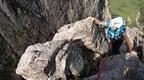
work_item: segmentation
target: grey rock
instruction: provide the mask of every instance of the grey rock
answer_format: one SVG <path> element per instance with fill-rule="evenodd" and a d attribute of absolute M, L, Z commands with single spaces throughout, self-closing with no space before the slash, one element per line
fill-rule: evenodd
<path fill-rule="evenodd" d="M 110 15 L 109 8 L 109 4 L 108 0 L 48 0 L 0 0 L 0 18 L 2 19 L 0 22 L 0 43 L 2 56 L 0 56 L 1 61 L 0 68 L 0 75 L 3 75 L 3 72 L 7 71 L 8 68 L 11 68 L 8 71 L 9 75 L 4 78 L 0 78 L 0 80 L 10 80 L 8 79 L 17 80 L 21 80 L 21 78 L 12 72 L 17 62 L 21 55 L 22 55 L 16 71 L 17 74 L 28 80 L 47 80 L 66 79 L 70 76 L 78 77 L 84 74 L 88 76 L 91 74 L 95 74 L 92 71 L 96 73 L 98 66 L 97 66 L 99 59 L 100 55 L 108 51 L 108 43 L 106 39 L 103 30 L 99 26 L 95 25 L 93 17 L 98 17 L 101 19 L 107 19 Z M 103 80 L 129 80 L 136 79 L 143 80 L 143 64 L 136 58 L 132 59 L 122 54 L 120 55 L 115 55 L 112 59 L 108 57 L 107 62 L 108 63 L 105 67 L 103 74 Z M 140 42 L 142 40 L 141 36 L 141 32 L 137 29 L 128 29 L 130 39 L 133 45 L 137 47 L 141 45 Z M 98 74 L 93 76 L 88 80 L 93 80 Z M 14 66 L 4 66 L 8 64 Z M 35 45 L 31 45 L 40 42 L 42 42 Z M 127 74 L 123 74 L 124 71 Z"/>
<path fill-rule="evenodd" d="M 96 17 L 101 16 L 102 19 L 103 14 L 103 10 L 105 10 L 105 5 L 104 1 L 98 0 L 89 0 L 91 1 L 83 0 L 78 0 L 74 1 L 68 0 L 0 0 L 0 18 L 2 19 L 0 22 L 0 33 L 4 38 L 7 42 L 18 55 L 21 56 L 24 51 L 29 45 L 34 44 L 38 42 L 45 42 L 51 40 L 54 35 L 56 32 L 62 25 L 74 22 L 85 18 L 89 16 L 91 16 Z M 105 1 L 109 2 L 107 0 Z"/>
<path fill-rule="evenodd" d="M 104 12 L 105 8 L 105 2 L 101 0 L 0 0 L 0 37 L 1 35 L 0 40 L 1 38 L 5 41 L 0 41 L 0 43 L 1 45 L 0 48 L 4 49 L 3 53 L 5 54 L 1 59 L 2 63 L 7 63 L 3 66 L 11 71 L 12 72 L 8 72 L 5 68 L 4 70 L 6 70 L 4 72 L 9 74 L 5 79 L 6 80 L 11 80 L 9 79 L 18 80 L 12 78 L 13 76 L 14 75 L 10 76 L 9 75 L 14 74 L 16 75 L 13 69 L 16 69 L 15 64 L 18 63 L 18 60 L 24 52 L 26 48 L 30 45 L 35 44 L 39 42 L 43 43 L 44 42 L 52 40 L 53 37 L 57 30 L 65 24 L 72 23 L 85 18 L 89 16 L 98 17 L 104 18 L 103 13 L 107 13 L 106 11 Z M 12 66 L 10 67 L 5 65 L 14 65 L 14 67 Z M 2 76 L 0 76 L 0 79 L 1 80 L 3 80 L 3 78 L 1 79 Z M 1 43 L 5 43 L 3 44 L 1 44 Z M 6 56 L 9 55 L 9 57 Z M 0 72 L 0 73 L 4 73 L 2 72 Z"/>
<path fill-rule="evenodd" d="M 80 53 L 82 53 L 82 50 L 73 44 L 68 43 L 64 41 L 51 41 L 53 42 L 48 42 L 46 43 L 33 45 L 28 47 L 25 52 L 22 56 L 19 63 L 17 68 L 16 73 L 20 75 L 26 79 L 29 80 L 44 80 L 51 79 L 49 80 L 58 79 L 66 79 L 68 75 L 69 76 L 72 75 L 76 76 L 80 76 L 79 75 L 83 69 L 84 65 L 84 63 L 82 57 L 81 58 Z"/>
<path fill-rule="evenodd" d="M 73 40 L 71 41 L 76 40 L 81 40 L 85 46 L 95 52 L 98 52 L 102 54 L 102 53 L 107 52 L 108 48 L 108 42 L 105 35 L 104 36 L 104 32 L 100 26 L 96 26 L 95 21 L 94 23 L 95 19 L 96 18 L 90 17 L 87 18 L 80 21 L 78 21 L 75 23 L 69 24 L 64 26 L 58 30 L 59 32 L 55 34 L 54 38 L 52 39 L 55 40 L 66 40 L 70 41 Z"/>
<path fill-rule="evenodd" d="M 103 31 L 99 26 L 95 25 L 94 18 L 92 17 L 88 17 L 88 18 L 78 21 L 74 23 L 68 24 L 60 28 L 53 38 L 53 40 L 46 43 L 33 45 L 27 48 L 25 52 L 22 56 L 19 63 L 17 68 L 16 73 L 24 77 L 25 79 L 30 80 L 46 80 L 44 79 L 53 80 L 61 79 L 68 80 L 70 76 L 78 77 L 84 75 L 88 75 L 95 74 L 95 75 L 85 78 L 83 79 L 86 80 L 93 80 L 97 78 L 98 74 L 96 74 L 98 68 L 98 63 L 100 59 L 100 55 L 105 53 L 108 49 L 108 42 L 105 35 Z M 133 57 L 127 54 L 130 54 L 128 53 L 120 53 L 122 54 L 112 56 L 105 58 L 105 62 L 104 69 L 101 74 L 102 74 L 102 79 L 105 80 L 125 80 L 138 79 L 142 80 L 144 78 L 140 75 L 143 75 L 143 65 L 136 55 L 133 59 Z M 131 40 L 136 39 L 133 37 L 139 37 L 138 41 L 139 40 L 141 40 L 140 32 L 136 30 L 139 30 L 134 28 L 134 32 L 133 31 L 128 29 L 128 31 L 130 31 L 132 37 L 130 37 Z M 40 62 L 42 58 L 42 63 L 39 64 L 39 60 Z M 133 78 L 133 75 L 137 76 L 135 77 L 137 78 Z M 36 54 L 39 53 L 39 56 Z M 139 33 L 135 33 L 136 31 Z M 34 56 L 35 58 L 32 57 Z"/>
<path fill-rule="evenodd" d="M 17 74 L 22 76 L 23 77 L 28 80 L 33 80 L 56 79 L 66 79 L 70 77 L 70 76 L 74 76 L 77 77 L 85 73 L 88 75 L 91 71 L 92 69 L 96 69 L 97 67 L 98 62 L 97 58 L 101 56 L 97 56 L 95 55 L 99 55 L 105 51 L 108 50 L 106 46 L 108 46 L 107 40 L 106 40 L 104 35 L 102 31 L 98 30 L 100 29 L 95 25 L 94 18 L 90 17 L 85 19 L 84 19 L 75 23 L 70 24 L 66 25 L 57 31 L 59 31 L 59 32 L 58 34 L 57 32 L 52 41 L 46 43 L 33 45 L 28 47 L 25 52 L 22 56 L 18 65 L 16 72 Z M 100 43 L 99 45 L 95 46 L 97 44 L 95 43 Z M 99 51 L 104 51 L 102 52 Z M 96 62 L 94 63 L 91 62 Z M 100 45 L 101 43 L 101 47 Z"/>
<path fill-rule="evenodd" d="M 103 64 L 104 68 L 101 72 L 100 75 L 101 73 L 101 79 L 104 80 L 143 80 L 144 78 L 142 75 L 144 75 L 144 74 L 143 70 L 144 71 L 143 67 L 144 69 L 144 65 L 138 58 L 138 56 L 133 57 L 129 55 L 129 53 L 125 54 L 121 54 L 110 57 L 105 58 L 105 64 Z M 93 80 L 97 79 L 98 74 L 95 74 L 95 75 L 82 79 L 84 80 Z"/>
<path fill-rule="evenodd" d="M 127 32 L 129 33 L 127 33 L 130 39 L 131 43 L 135 46 L 139 46 L 140 45 L 140 41 L 142 41 L 142 37 L 143 33 L 140 29 L 135 27 L 131 28 L 127 27 Z"/>

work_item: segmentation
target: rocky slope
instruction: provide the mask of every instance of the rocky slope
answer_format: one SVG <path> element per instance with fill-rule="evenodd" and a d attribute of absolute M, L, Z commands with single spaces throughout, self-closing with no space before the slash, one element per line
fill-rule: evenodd
<path fill-rule="evenodd" d="M 0 18 L 2 19 L 0 23 L 1 27 L 0 28 L 0 33 L 1 35 L 4 39 L 12 48 L 18 55 L 21 55 L 24 51 L 27 46 L 38 42 L 44 42 L 52 39 L 52 38 L 56 32 L 62 25 L 80 20 L 85 18 L 89 16 L 97 17 L 100 16 L 102 17 L 103 16 L 103 12 L 105 5 L 105 1 L 97 0 L 89 0 L 91 1 L 83 0 L 78 0 L 74 1 L 68 0 L 54 0 L 56 1 L 50 0 L 0 0 Z"/>
<path fill-rule="evenodd" d="M 104 68 L 101 73 L 99 78 L 97 78 L 99 74 L 99 73 L 83 79 L 84 80 L 144 80 L 144 76 L 143 78 L 144 72 L 144 64 L 139 60 L 137 56 L 133 57 L 128 54 L 130 53 L 124 54 L 126 53 L 121 53 L 121 54 L 109 57 L 106 58 L 104 64 L 103 62 Z"/>
<path fill-rule="evenodd" d="M 54 37 L 52 41 L 41 44 L 39 44 L 33 45 L 28 47 L 25 52 L 22 56 L 20 60 L 19 64 L 17 68 L 16 73 L 23 76 L 25 79 L 30 80 L 44 80 L 48 79 L 52 80 L 63 79 L 67 79 L 73 77 L 71 76 L 77 77 L 81 75 L 85 76 L 90 74 L 93 70 L 97 70 L 97 65 L 98 61 L 97 61 L 101 54 L 102 53 L 106 52 L 107 49 L 108 51 L 108 44 L 103 32 L 98 29 L 94 22 L 94 18 L 90 17 L 83 20 L 79 21 L 78 21 L 75 23 L 69 24 L 64 26 L 57 31 L 59 31 Z"/>
<path fill-rule="evenodd" d="M 51 41 L 44 43 L 39 43 L 28 47 L 25 52 L 22 56 L 19 63 L 17 68 L 16 71 L 17 74 L 22 76 L 23 77 L 27 80 L 60 80 L 58 79 L 66 80 L 70 80 L 68 79 L 74 80 L 77 78 L 87 80 L 96 80 L 98 75 L 99 70 L 99 59 L 100 61 L 102 56 L 104 53 L 105 55 L 108 50 L 108 41 L 103 31 L 100 27 L 95 24 L 94 19 L 96 19 L 92 17 L 88 17 L 88 18 L 78 21 L 77 22 L 65 25 L 58 30 L 58 34 L 57 32 L 54 37 Z M 132 57 L 128 52 L 127 54 L 125 50 L 124 43 L 121 49 L 121 54 L 108 57 L 106 59 L 104 63 L 104 68 L 102 72 L 101 71 L 101 76 L 102 80 L 143 80 L 144 78 L 142 75 L 144 75 L 144 65 L 137 56 Z M 133 29 L 127 28 L 128 32 L 131 37 L 130 39 L 132 40 L 133 44 L 134 44 L 135 37 L 138 37 L 136 41 L 141 41 L 141 33 L 139 30 L 136 34 L 135 32 L 139 29 Z M 134 46 L 139 46 L 139 44 L 138 44 Z"/>
<path fill-rule="evenodd" d="M 61 26 L 65 24 L 75 22 L 75 21 L 83 19 L 89 16 L 98 17 L 102 18 L 103 17 L 104 17 L 103 13 L 109 15 L 110 15 L 109 10 L 108 4 L 108 0 L 58 0 L 0 0 L 0 47 L 0 55 L 1 61 L 0 66 L 0 80 L 17 80 L 19 79 L 14 72 L 19 59 L 29 45 L 38 43 L 39 42 L 44 42 L 48 41 L 52 39 L 54 35 Z M 3 77 L 3 75 L 5 75 L 8 77 Z"/>
<path fill-rule="evenodd" d="M 93 24 L 91 21 L 93 21 L 93 19 L 81 21 L 75 24 L 76 21 L 81 20 L 85 18 L 90 16 L 94 17 L 98 17 L 101 19 L 105 19 L 109 17 L 110 17 L 109 8 L 109 4 L 108 0 L 0 0 L 0 19 L 1 17 L 0 24 L 0 76 L 0 80 L 22 80 L 22 78 L 14 73 L 18 62 L 20 58 L 24 52 L 26 48 L 30 45 L 38 43 L 42 43 L 48 41 L 52 41 L 44 44 L 47 46 L 55 46 L 54 44 L 58 45 L 58 43 L 63 43 L 63 41 L 57 42 L 55 42 L 56 40 L 57 39 L 52 37 L 57 33 L 56 35 L 60 37 L 61 35 L 59 34 L 67 34 L 67 36 L 70 36 L 71 40 L 68 39 L 66 42 L 71 42 L 72 40 L 72 43 L 68 43 L 64 44 L 65 45 L 68 52 L 62 52 L 66 54 L 70 53 L 70 55 L 75 56 L 74 53 L 76 53 L 76 56 L 81 56 L 79 57 L 82 61 L 84 57 L 84 60 L 83 65 L 80 70 L 80 75 L 85 76 L 87 76 L 91 74 L 95 74 L 97 70 L 98 59 L 95 59 L 102 53 L 106 51 L 107 51 L 107 42 L 104 37 L 103 33 L 99 32 L 96 36 L 96 32 L 100 30 L 95 29 Z M 52 76 L 52 78 L 56 78 L 54 76 L 59 72 L 58 68 L 56 66 L 57 72 L 53 71 L 45 70 L 46 71 L 44 75 L 49 75 L 49 72 Z M 82 35 L 76 27 L 80 27 L 78 26 L 85 26 L 86 29 L 88 28 L 89 30 L 84 30 Z M 67 32 L 69 31 L 68 26 L 73 27 L 71 30 L 74 30 L 74 33 L 72 33 L 68 34 Z M 68 75 L 69 77 L 69 71 L 71 70 L 68 70 L 68 74 L 64 75 L 64 74 L 58 76 L 58 78 L 60 77 L 64 78 Z M 50 59 L 53 54 L 53 52 L 48 56 L 46 51 L 45 55 L 46 54 Z M 69 24 L 59 30 L 57 29 L 66 24 Z M 84 55 L 83 52 L 90 53 L 94 55 L 90 55 L 88 54 Z M 89 66 L 88 62 L 92 63 L 95 66 Z M 64 61 L 66 61 L 65 59 L 70 58 L 66 56 L 65 55 Z M 58 48 L 58 52 L 57 51 L 57 49 L 52 50 L 60 53 Z M 135 40 L 136 44 L 138 42 L 139 44 L 139 40 Z M 72 72 L 73 76 L 74 75 L 78 73 Z M 88 22 L 90 24 L 84 24 L 84 22 Z M 76 50 L 76 52 L 70 51 L 68 50 Z M 62 63 L 64 63 L 58 60 L 57 60 L 58 62 Z M 83 71 L 83 66 L 86 66 Z M 59 71 L 62 72 L 64 71 L 63 69 Z M 52 39 L 56 39 L 54 41 L 54 43 Z M 42 44 L 38 44 L 42 46 L 44 45 Z M 38 64 L 32 64 L 33 66 Z M 90 27 L 86 27 L 85 25 L 89 26 Z M 90 32 L 92 31 L 97 31 L 95 32 Z M 59 44 L 60 46 L 63 44 Z M 95 53 L 99 53 L 97 54 L 93 54 Z M 78 36 L 74 35 L 77 34 Z M 103 44 L 103 46 L 100 45 Z M 56 54 L 53 55 L 56 56 Z M 61 57 L 61 55 L 58 56 Z M 94 39 L 96 38 L 97 40 Z M 51 49 L 50 47 L 49 50 Z M 78 54 L 81 53 L 83 54 Z M 35 55 L 30 55 L 33 56 Z M 25 63 L 28 64 L 30 63 Z M 87 71 L 89 72 L 84 72 Z"/>

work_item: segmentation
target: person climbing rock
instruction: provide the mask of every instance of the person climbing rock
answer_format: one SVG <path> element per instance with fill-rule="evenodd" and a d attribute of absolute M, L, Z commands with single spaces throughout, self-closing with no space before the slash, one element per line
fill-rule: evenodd
<path fill-rule="evenodd" d="M 121 17 L 116 17 L 110 20 L 111 19 L 109 19 L 105 21 L 100 21 L 100 20 L 96 18 L 95 21 L 96 24 L 101 25 L 102 28 L 106 28 L 106 34 L 109 39 L 109 45 L 110 49 L 108 53 L 108 55 L 115 55 L 120 53 L 120 52 L 119 50 L 121 45 L 124 40 L 125 40 L 128 48 L 129 53 L 130 51 L 130 56 L 133 57 L 137 56 L 137 53 L 136 52 L 132 50 L 132 44 L 131 44 L 127 34 L 126 28 L 126 24 L 124 19 Z M 101 59 L 99 65 L 99 71 L 97 75 L 96 80 L 101 80 L 102 77 L 101 74 L 104 69 L 104 67 L 106 63 L 105 64 L 106 60 L 106 57 L 105 57 Z"/>
<path fill-rule="evenodd" d="M 111 19 L 109 19 L 105 21 L 100 21 L 100 20 L 96 18 L 95 20 L 96 24 L 100 25 L 103 27 L 101 28 L 106 28 L 106 34 L 108 37 L 110 41 L 111 42 L 109 42 L 112 54 L 115 54 L 113 55 L 118 54 L 120 53 L 119 49 L 123 41 L 125 40 L 128 48 L 128 50 L 132 55 L 136 55 L 135 52 L 132 51 L 132 44 L 131 44 L 127 34 L 126 28 L 126 24 L 124 19 L 121 17 L 116 17 L 110 20 Z"/>

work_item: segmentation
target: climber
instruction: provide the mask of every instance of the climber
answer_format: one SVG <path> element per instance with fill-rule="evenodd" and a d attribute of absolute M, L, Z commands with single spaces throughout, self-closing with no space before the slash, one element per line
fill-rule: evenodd
<path fill-rule="evenodd" d="M 126 25 L 125 22 L 122 17 L 117 17 L 110 20 L 111 19 L 109 19 L 105 21 L 100 21 L 100 20 L 96 18 L 95 20 L 96 24 L 100 25 L 103 27 L 101 28 L 106 28 L 106 34 L 108 37 L 110 41 L 109 43 L 111 46 L 110 45 L 112 54 L 119 54 L 120 53 L 119 49 L 123 41 L 124 40 L 125 40 L 128 48 L 128 51 L 133 55 L 131 56 L 135 55 L 136 55 L 136 54 L 132 52 L 132 44 L 131 44 L 129 39 L 127 35 L 126 29 Z"/>

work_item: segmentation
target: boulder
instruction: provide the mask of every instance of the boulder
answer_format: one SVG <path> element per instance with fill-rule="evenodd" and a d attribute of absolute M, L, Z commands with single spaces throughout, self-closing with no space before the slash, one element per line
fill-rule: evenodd
<path fill-rule="evenodd" d="M 96 70 L 98 68 L 97 66 L 100 55 L 108 50 L 108 44 L 104 34 L 101 28 L 95 24 L 94 19 L 95 18 L 90 17 L 83 20 L 79 21 L 78 21 L 75 23 L 70 24 L 66 25 L 58 30 L 59 32 L 54 36 L 53 40 L 45 43 L 32 45 L 27 48 L 25 52 L 22 56 L 17 67 L 16 72 L 17 74 L 22 76 L 23 77 L 28 80 L 38 80 L 53 79 L 51 80 L 58 79 L 66 79 L 72 77 L 72 76 L 77 77 L 83 75 L 88 75 L 93 72 L 92 71 L 92 70 Z"/>
<path fill-rule="evenodd" d="M 104 67 L 102 71 L 101 69 L 101 73 L 93 75 L 89 77 L 82 79 L 85 80 L 97 80 L 95 79 L 100 80 L 144 80 L 144 76 L 143 78 L 144 72 L 144 65 L 138 58 L 138 56 L 130 56 L 130 53 L 124 54 L 126 53 L 121 53 L 121 54 L 105 58 L 103 65 Z M 98 77 L 97 79 L 98 75 L 100 75 L 99 79 Z"/>
<path fill-rule="evenodd" d="M 82 56 L 80 55 L 82 52 L 82 50 L 73 44 L 72 43 L 68 43 L 65 41 L 50 41 L 52 42 L 47 42 L 42 44 L 38 44 L 32 45 L 27 48 L 25 52 L 22 56 L 18 65 L 16 72 L 18 74 L 25 78 L 27 80 L 50 80 L 63 79 L 67 79 L 67 76 L 72 76 L 70 75 L 79 76 L 82 71 L 84 67 L 84 64 Z"/>
<path fill-rule="evenodd" d="M 27 80 L 55 80 L 62 79 L 66 80 L 73 79 L 81 77 L 79 78 L 86 80 L 94 80 L 100 77 L 103 80 L 134 80 L 138 79 L 139 80 L 143 80 L 144 78 L 142 75 L 144 75 L 143 68 L 144 68 L 144 64 L 140 61 L 137 55 L 133 56 L 132 56 L 128 53 L 124 51 L 126 47 L 122 46 L 121 53 L 121 54 L 116 55 L 108 56 L 104 58 L 100 58 L 103 57 L 101 55 L 105 54 L 108 50 L 108 41 L 106 37 L 103 29 L 99 26 L 95 24 L 95 18 L 91 17 L 87 18 L 73 23 L 62 26 L 55 35 L 52 40 L 45 43 L 39 43 L 28 47 L 25 52 L 22 56 L 18 64 L 16 71 L 17 74 L 20 75 Z M 140 45 L 141 44 L 135 45 L 135 37 L 138 37 L 138 42 L 141 41 L 141 37 L 140 33 L 137 28 L 136 30 L 134 27 L 134 31 L 128 28 L 127 30 L 130 37 L 131 42 L 133 42 L 132 44 L 136 47 Z M 134 52 L 132 52 L 136 54 L 138 53 Z"/>
<path fill-rule="evenodd" d="M 69 24 L 64 26 L 58 30 L 58 33 L 56 33 L 53 39 L 53 41 L 56 40 L 67 40 L 69 41 L 73 40 L 71 41 L 76 40 L 81 40 L 83 43 L 87 48 L 93 50 L 91 51 L 102 53 L 100 54 L 107 52 L 108 48 L 108 41 L 105 35 L 104 30 L 100 27 L 102 26 L 97 26 L 95 23 L 95 18 L 91 17 L 89 17 L 80 21 L 78 21 L 75 23 Z"/>
<path fill-rule="evenodd" d="M 109 14 L 111 14 L 105 10 L 109 10 L 109 7 L 107 7 L 109 1 L 107 0 L 0 0 L 0 50 L 0 65 L 2 65 L 2 70 L 0 72 L 0 80 L 21 80 L 21 77 L 16 75 L 15 73 L 16 65 L 17 65 L 20 58 L 28 46 L 31 45 L 38 43 L 43 43 L 47 41 L 51 41 L 53 37 L 59 28 L 66 24 L 73 23 L 77 21 L 85 18 L 89 16 L 104 18 L 104 15 Z M 3 69 L 4 66 L 5 69 Z M 102 13 L 107 13 L 105 14 Z"/>

